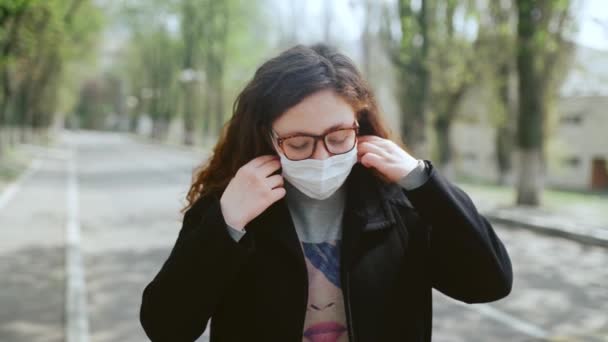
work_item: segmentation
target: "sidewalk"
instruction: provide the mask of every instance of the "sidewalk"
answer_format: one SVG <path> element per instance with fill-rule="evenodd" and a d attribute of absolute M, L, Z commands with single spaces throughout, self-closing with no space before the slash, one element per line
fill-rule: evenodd
<path fill-rule="evenodd" d="M 514 190 L 503 187 L 478 185 L 462 183 L 456 183 L 468 193 L 483 214 L 493 222 L 505 224 L 509 226 L 526 228 L 543 234 L 570 239 L 587 244 L 608 247 L 608 195 L 572 193 L 553 191 L 547 191 L 543 197 L 543 207 L 514 206 Z"/>
<path fill-rule="evenodd" d="M 0 268 L 0 286 L 3 290 L 0 295 L 0 340 L 13 342 L 38 341 L 65 341 L 65 276 L 65 243 L 64 224 L 66 212 L 63 206 L 65 196 L 64 183 L 65 161 L 48 156 L 39 158 L 34 154 L 22 150 L 20 145 L 18 159 L 28 162 L 33 159 L 32 164 L 9 161 L 2 165 L 4 170 L 19 170 L 20 174 L 5 174 L 0 183 L 0 249 L 0 257 L 3 261 Z"/>

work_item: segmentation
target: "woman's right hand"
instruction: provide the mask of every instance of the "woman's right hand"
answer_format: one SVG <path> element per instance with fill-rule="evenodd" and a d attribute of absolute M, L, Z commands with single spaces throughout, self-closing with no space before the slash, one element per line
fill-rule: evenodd
<path fill-rule="evenodd" d="M 283 178 L 281 174 L 270 175 L 281 167 L 279 157 L 275 155 L 263 155 L 253 159 L 241 167 L 236 173 L 227 186 L 220 199 L 221 210 L 226 223 L 232 227 L 239 229 L 244 229 L 245 225 L 259 215 L 272 204 L 285 196 L 286 192 L 283 186 Z"/>

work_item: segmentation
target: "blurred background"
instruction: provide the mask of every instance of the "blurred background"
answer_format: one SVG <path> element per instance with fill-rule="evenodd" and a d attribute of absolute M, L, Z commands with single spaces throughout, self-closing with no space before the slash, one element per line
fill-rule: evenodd
<path fill-rule="evenodd" d="M 481 212 L 489 218 L 511 254 L 515 275 L 513 293 L 501 302 L 465 306 L 435 291 L 433 333 L 434 341 L 608 341 L 608 0 L 165 0 L 0 0 L 0 290 L 0 341 L 147 341 L 138 319 L 141 292 L 165 261 L 181 227 L 183 206 L 194 168 L 207 158 L 225 121 L 231 116 L 233 100 L 261 63 L 295 44 L 330 43 L 352 58 L 374 89 L 384 115 L 415 157 L 429 159 L 472 197 Z M 198 340 L 207 341 L 208 331 Z"/>

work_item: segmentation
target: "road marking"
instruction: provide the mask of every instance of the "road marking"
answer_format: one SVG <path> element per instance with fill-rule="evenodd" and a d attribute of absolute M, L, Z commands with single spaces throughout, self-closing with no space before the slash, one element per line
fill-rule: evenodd
<path fill-rule="evenodd" d="M 89 342 L 89 332 L 87 312 L 86 291 L 86 287 L 82 254 L 81 247 L 80 222 L 79 215 L 79 198 L 76 163 L 76 156 L 74 152 L 72 158 L 68 159 L 67 168 L 68 166 L 67 213 L 66 240 L 66 304 L 66 342 Z"/>
<path fill-rule="evenodd" d="M 42 164 L 42 161 L 38 159 L 33 159 L 29 164 L 25 171 L 14 181 L 8 185 L 8 186 L 0 195 L 0 209 L 1 211 L 16 194 L 20 190 L 21 186 L 26 179 L 30 177 L 33 173 L 39 169 Z"/>
<path fill-rule="evenodd" d="M 482 315 L 495 320 L 531 337 L 542 339 L 546 339 L 550 336 L 549 332 L 540 327 L 520 319 L 514 316 L 493 307 L 487 304 L 468 304 L 460 302 L 456 302 L 456 303 L 478 312 Z"/>

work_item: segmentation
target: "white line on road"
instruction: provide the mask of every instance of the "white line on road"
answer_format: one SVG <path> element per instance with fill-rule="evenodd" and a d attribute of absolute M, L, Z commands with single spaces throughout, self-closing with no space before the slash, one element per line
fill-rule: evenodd
<path fill-rule="evenodd" d="M 23 182 L 42 166 L 42 161 L 37 159 L 33 159 L 30 163 L 26 170 L 13 182 L 9 184 L 5 191 L 0 194 L 0 210 L 4 208 L 20 189 Z"/>
<path fill-rule="evenodd" d="M 513 329 L 532 337 L 541 339 L 545 339 L 550 336 L 549 332 L 542 328 L 497 309 L 487 304 L 468 304 L 456 301 L 456 303 L 478 312 L 483 315 L 493 319 L 512 328 Z"/>
<path fill-rule="evenodd" d="M 73 157 L 68 160 L 67 218 L 66 237 L 66 304 L 66 342 L 89 342 L 89 336 L 86 295 L 86 287 L 82 253 L 81 246 L 78 188 L 76 164 L 76 156 L 74 152 Z"/>

